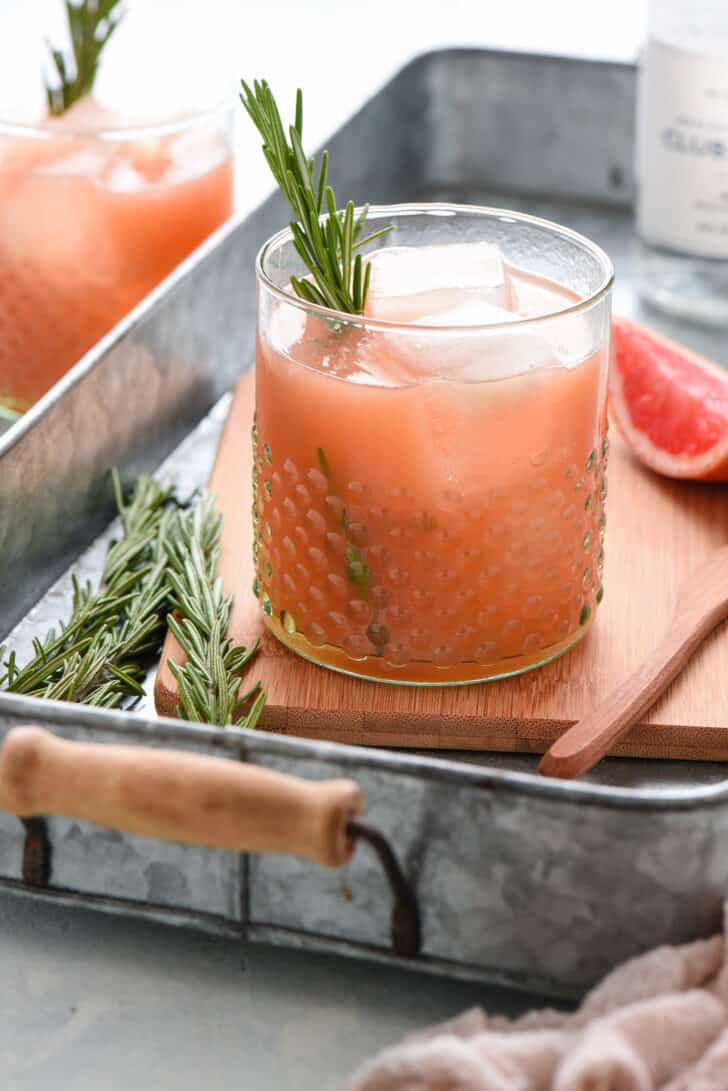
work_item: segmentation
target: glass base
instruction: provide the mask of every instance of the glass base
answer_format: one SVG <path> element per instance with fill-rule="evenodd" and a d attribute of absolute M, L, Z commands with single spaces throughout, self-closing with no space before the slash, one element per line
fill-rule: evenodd
<path fill-rule="evenodd" d="M 646 303 L 658 310 L 673 317 L 715 327 L 728 327 L 728 260 L 699 258 L 641 242 L 639 256 L 640 294 Z"/>
<path fill-rule="evenodd" d="M 586 623 L 562 641 L 528 655 L 515 656 L 489 663 L 463 662 L 448 666 L 439 666 L 430 662 L 414 661 L 402 666 L 394 666 L 376 655 L 355 661 L 341 649 L 331 645 L 315 646 L 299 633 L 289 634 L 275 617 L 264 616 L 265 624 L 279 642 L 304 659 L 335 672 L 370 681 L 397 685 L 441 687 L 474 684 L 508 678 L 542 667 L 567 653 L 582 640 L 593 624 L 595 610 Z"/>

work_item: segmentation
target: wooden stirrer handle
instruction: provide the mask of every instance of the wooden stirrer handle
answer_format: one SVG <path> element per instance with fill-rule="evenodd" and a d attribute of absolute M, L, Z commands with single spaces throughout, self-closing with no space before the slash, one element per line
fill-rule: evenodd
<path fill-rule="evenodd" d="M 578 777 L 598 763 L 648 710 L 682 670 L 704 639 L 726 615 L 725 603 L 712 604 L 712 608 L 696 611 L 694 603 L 683 603 L 679 607 L 669 631 L 645 662 L 598 705 L 592 712 L 562 735 L 543 756 L 538 769 L 544 775 L 566 779 Z"/>
<path fill-rule="evenodd" d="M 349 780 L 309 781 L 241 762 L 171 750 L 66 741 L 41 728 L 28 726 L 11 729 L 0 750 L 0 808 L 22 817 L 45 814 L 57 814 L 140 835 L 239 852 L 283 852 L 303 856 L 328 866 L 340 866 L 348 860 L 353 846 L 347 831 L 348 820 L 362 809 L 360 788 Z"/>

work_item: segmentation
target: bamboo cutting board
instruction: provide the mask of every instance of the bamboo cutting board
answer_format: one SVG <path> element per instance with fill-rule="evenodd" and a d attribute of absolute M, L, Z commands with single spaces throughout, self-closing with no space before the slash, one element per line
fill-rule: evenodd
<path fill-rule="evenodd" d="M 614 431 L 610 456 L 605 597 L 592 630 L 578 647 L 556 662 L 510 680 L 450 688 L 416 688 L 361 681 L 309 664 L 280 645 L 266 630 L 252 589 L 253 569 L 251 550 L 251 429 L 254 401 L 253 372 L 242 378 L 233 401 L 210 482 L 224 516 L 221 574 L 227 592 L 235 595 L 230 628 L 234 641 L 248 644 L 260 637 L 262 650 L 250 669 L 269 695 L 262 726 L 274 732 L 358 744 L 427 748 L 543 752 L 568 725 L 579 719 L 645 657 L 668 625 L 677 589 L 686 575 L 712 550 L 728 542 L 728 487 L 671 482 L 654 476 L 634 462 Z M 685 672 L 614 753 L 637 756 L 728 761 L 728 627 L 724 624 L 707 640 Z M 173 715 L 177 697 L 166 657 L 181 658 L 174 639 L 168 635 L 155 688 L 157 710 Z"/>

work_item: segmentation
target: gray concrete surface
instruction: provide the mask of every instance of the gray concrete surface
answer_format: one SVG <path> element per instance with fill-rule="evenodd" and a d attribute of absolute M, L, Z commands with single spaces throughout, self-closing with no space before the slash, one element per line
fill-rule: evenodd
<path fill-rule="evenodd" d="M 235 941 L 202 936 L 193 932 L 35 901 L 22 895 L 0 894 L 0 1088 L 4 1091 L 258 1091 L 335 1091 L 361 1060 L 413 1029 L 449 1017 L 476 1003 L 511 1015 L 534 1003 L 517 995 L 343 959 L 263 947 L 244 947 Z"/>

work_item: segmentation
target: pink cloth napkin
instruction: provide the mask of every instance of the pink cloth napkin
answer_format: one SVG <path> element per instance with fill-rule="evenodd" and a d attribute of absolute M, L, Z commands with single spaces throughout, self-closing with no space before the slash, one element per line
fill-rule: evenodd
<path fill-rule="evenodd" d="M 618 968 L 590 993 L 575 1013 L 564 1013 L 549 1009 L 531 1012 L 513 1021 L 474 1009 L 446 1023 L 409 1037 L 364 1065 L 348 1085 L 348 1091 L 728 1091 L 728 943 L 723 935 L 677 948 L 661 947 Z M 728 936 L 728 909 L 726 905 L 726 932 Z"/>

